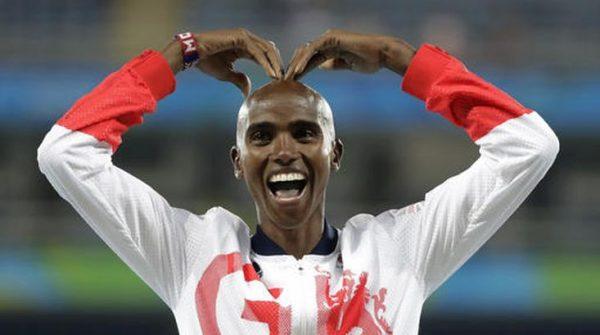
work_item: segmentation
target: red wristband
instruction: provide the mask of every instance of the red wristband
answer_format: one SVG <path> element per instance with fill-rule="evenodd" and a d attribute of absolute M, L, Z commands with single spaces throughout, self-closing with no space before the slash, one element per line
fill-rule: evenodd
<path fill-rule="evenodd" d="M 187 69 L 194 65 L 198 61 L 199 57 L 198 49 L 198 44 L 196 40 L 191 32 L 184 33 L 176 34 L 175 39 L 179 41 L 182 50 L 183 58 L 183 70 Z"/>

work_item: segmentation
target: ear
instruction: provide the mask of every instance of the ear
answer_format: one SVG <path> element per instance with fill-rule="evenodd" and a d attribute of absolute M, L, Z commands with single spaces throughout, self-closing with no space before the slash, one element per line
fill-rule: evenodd
<path fill-rule="evenodd" d="M 233 146 L 230 150 L 230 158 L 233 166 L 235 178 L 239 180 L 243 178 L 243 170 L 241 164 L 241 153 L 238 147 L 237 146 Z"/>
<path fill-rule="evenodd" d="M 343 154 L 343 145 L 342 141 L 339 138 L 334 141 L 333 145 L 331 163 L 331 171 L 335 171 L 339 170 L 340 167 Z"/>

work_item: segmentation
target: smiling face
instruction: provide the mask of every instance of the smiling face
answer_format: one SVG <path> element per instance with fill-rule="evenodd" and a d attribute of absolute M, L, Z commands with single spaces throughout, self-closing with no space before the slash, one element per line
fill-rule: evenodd
<path fill-rule="evenodd" d="M 240 110 L 238 122 L 237 146 L 232 149 L 231 156 L 237 177 L 244 179 L 256 205 L 259 221 L 263 224 L 268 223 L 282 229 L 296 229 L 310 220 L 323 215 L 326 189 L 331 170 L 338 169 L 342 153 L 342 144 L 335 137 L 331 112 L 327 103 L 317 92 L 300 83 L 293 81 L 274 81 L 262 87 L 250 96 Z"/>

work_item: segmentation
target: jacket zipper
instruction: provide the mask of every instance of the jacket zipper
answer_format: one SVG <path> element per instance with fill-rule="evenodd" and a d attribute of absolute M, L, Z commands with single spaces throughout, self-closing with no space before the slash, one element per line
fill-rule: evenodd
<path fill-rule="evenodd" d="M 300 317 L 300 334 L 305 335 L 309 335 L 308 328 L 308 322 L 310 315 L 310 311 L 308 310 L 309 302 L 306 298 L 311 295 L 308 292 L 309 288 L 306 284 L 306 275 L 304 265 L 302 261 L 298 261 L 298 278 L 300 282 L 298 293 L 299 295 L 297 300 L 300 304 L 299 309 L 301 310 Z"/>

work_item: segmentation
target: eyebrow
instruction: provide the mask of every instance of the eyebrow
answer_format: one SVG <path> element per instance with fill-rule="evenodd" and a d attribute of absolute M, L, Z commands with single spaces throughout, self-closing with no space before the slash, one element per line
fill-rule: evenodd
<path fill-rule="evenodd" d="M 263 122 L 254 123 L 248 126 L 246 133 L 246 134 L 250 134 L 251 132 L 255 130 L 262 129 L 273 128 L 274 126 L 274 124 L 270 122 L 265 122 L 267 121 Z"/>
<path fill-rule="evenodd" d="M 310 128 L 321 131 L 321 126 L 318 122 L 305 120 L 294 120 L 289 125 L 291 128 L 304 127 Z M 246 134 L 250 133 L 255 130 L 264 129 L 270 129 L 275 128 L 275 124 L 271 122 L 267 121 L 262 121 L 264 122 L 259 122 L 250 124 L 247 129 Z"/>
<path fill-rule="evenodd" d="M 291 123 L 290 126 L 291 130 L 294 131 L 294 129 L 308 129 L 318 136 L 323 136 L 324 129 L 320 123 L 313 121 L 299 120 Z"/>
<path fill-rule="evenodd" d="M 316 122 L 312 121 L 302 120 L 296 120 L 298 121 L 293 121 L 291 124 L 292 127 L 305 126 L 303 127 L 315 128 L 320 129 L 320 124 Z"/>

